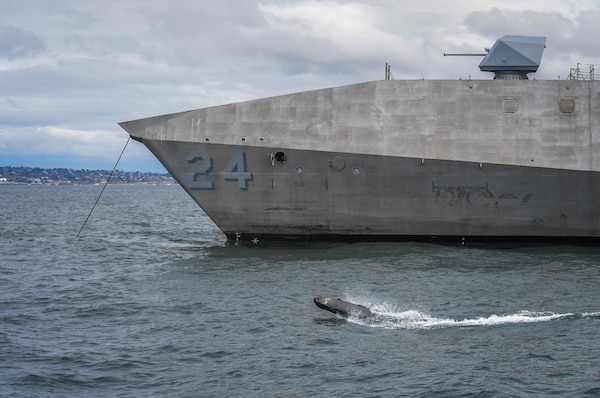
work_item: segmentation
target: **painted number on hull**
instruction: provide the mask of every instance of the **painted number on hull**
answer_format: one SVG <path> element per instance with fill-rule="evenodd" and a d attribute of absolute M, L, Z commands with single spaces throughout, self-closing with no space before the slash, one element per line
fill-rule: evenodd
<path fill-rule="evenodd" d="M 213 162 L 209 155 L 204 151 L 198 150 L 189 153 L 186 157 L 186 161 L 189 163 L 195 164 L 195 166 L 191 167 L 188 173 L 188 187 L 191 189 L 207 189 L 209 190 L 214 189 L 214 185 L 211 181 L 197 180 L 201 176 L 207 176 L 213 170 Z"/>
<path fill-rule="evenodd" d="M 213 161 L 209 154 L 204 151 L 198 150 L 189 153 L 186 157 L 186 161 L 194 165 L 188 170 L 188 188 L 196 190 L 210 190 L 214 189 L 214 183 L 208 179 L 209 174 L 213 171 Z M 253 178 L 252 174 L 246 170 L 246 157 L 244 151 L 238 150 L 233 153 L 223 172 L 223 178 L 227 181 L 237 181 L 239 189 L 244 190 L 248 190 L 248 181 L 251 181 Z"/>

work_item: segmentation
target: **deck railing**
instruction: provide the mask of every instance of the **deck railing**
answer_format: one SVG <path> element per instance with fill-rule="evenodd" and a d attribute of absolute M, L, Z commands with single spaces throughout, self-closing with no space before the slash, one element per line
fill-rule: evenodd
<path fill-rule="evenodd" d="M 570 80 L 595 80 L 596 75 L 595 74 L 595 66 L 592 64 L 582 64 L 578 63 L 576 68 L 571 68 L 568 78 Z"/>

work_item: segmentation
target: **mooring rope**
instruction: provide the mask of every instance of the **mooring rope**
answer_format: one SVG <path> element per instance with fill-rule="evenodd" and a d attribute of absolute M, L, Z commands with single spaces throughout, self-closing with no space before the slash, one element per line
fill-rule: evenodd
<path fill-rule="evenodd" d="M 89 219 L 100 199 L 109 182 L 119 163 L 124 153 L 127 146 L 131 139 L 130 135 L 124 146 L 118 159 L 108 177 L 100 193 L 84 222 L 76 236 L 77 239 L 87 223 Z"/>

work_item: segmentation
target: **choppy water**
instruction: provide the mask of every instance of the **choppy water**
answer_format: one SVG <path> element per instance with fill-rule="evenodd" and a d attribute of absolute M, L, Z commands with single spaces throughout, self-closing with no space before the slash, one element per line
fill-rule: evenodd
<path fill-rule="evenodd" d="M 600 396 L 600 249 L 567 247 L 508 250 L 480 250 L 420 244 L 357 244 L 326 249 L 266 249 L 223 247 L 224 237 L 178 186 L 109 186 L 79 239 L 75 237 L 102 187 L 94 186 L 0 186 L 0 395 L 20 397 L 72 396 L 191 397 L 254 396 L 259 397 L 354 396 Z M 371 320 L 341 319 L 316 307 L 311 298 L 321 295 L 339 297 L 371 307 L 377 316 Z"/>

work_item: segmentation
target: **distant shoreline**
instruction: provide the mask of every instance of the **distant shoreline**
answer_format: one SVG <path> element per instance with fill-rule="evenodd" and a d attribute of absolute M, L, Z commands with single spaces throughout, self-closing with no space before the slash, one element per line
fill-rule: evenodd
<path fill-rule="evenodd" d="M 111 177 L 111 170 L 94 170 L 62 168 L 17 167 L 12 166 L 0 166 L 0 184 L 41 185 L 101 185 L 106 184 L 110 177 L 109 184 L 177 184 L 174 178 L 168 173 L 132 172 L 115 170 Z"/>

